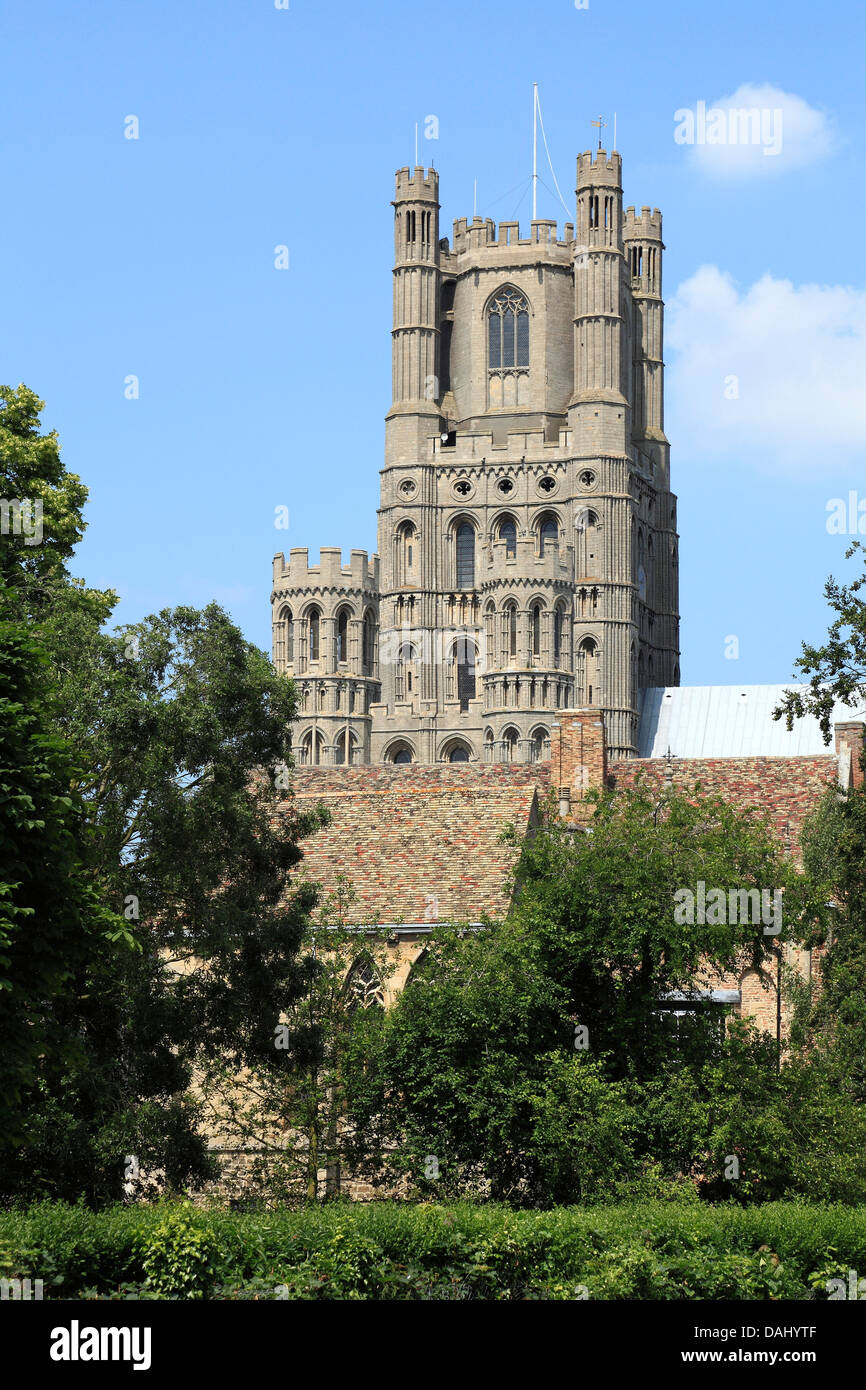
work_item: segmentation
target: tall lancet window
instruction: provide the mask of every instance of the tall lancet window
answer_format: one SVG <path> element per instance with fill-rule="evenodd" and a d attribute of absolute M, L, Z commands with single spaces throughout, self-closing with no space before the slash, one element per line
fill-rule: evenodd
<path fill-rule="evenodd" d="M 473 588 L 475 583 L 475 531 L 469 523 L 463 522 L 457 528 L 455 541 L 456 549 L 456 574 L 457 588 L 461 590 Z"/>
<path fill-rule="evenodd" d="M 529 306 L 525 297 L 513 288 L 506 287 L 495 296 L 488 309 L 488 364 L 490 369 L 529 367 Z"/>

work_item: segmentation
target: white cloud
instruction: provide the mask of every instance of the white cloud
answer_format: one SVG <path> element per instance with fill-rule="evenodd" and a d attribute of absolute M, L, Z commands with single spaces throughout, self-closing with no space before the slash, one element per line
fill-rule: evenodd
<path fill-rule="evenodd" d="M 866 291 L 844 286 L 795 285 L 767 274 L 745 291 L 715 265 L 704 266 L 678 288 L 666 311 L 666 344 L 670 352 L 668 379 L 668 431 L 679 452 L 706 459 L 735 454 L 766 468 L 831 472 L 866 457 Z"/>
<path fill-rule="evenodd" d="M 778 174 L 815 162 L 830 151 L 833 140 L 833 127 L 826 113 L 811 107 L 801 98 L 768 84 L 746 83 L 731 94 L 714 100 L 697 101 L 675 112 L 674 138 L 695 169 L 710 177 L 730 179 Z"/>

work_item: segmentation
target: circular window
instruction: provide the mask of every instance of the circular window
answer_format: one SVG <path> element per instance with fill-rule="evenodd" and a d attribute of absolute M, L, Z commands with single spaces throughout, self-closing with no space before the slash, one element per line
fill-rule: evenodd
<path fill-rule="evenodd" d="M 510 494 L 514 488 L 514 484 L 512 480 L 508 478 L 503 478 L 498 482 L 497 486 L 500 493 L 504 495 Z"/>
<path fill-rule="evenodd" d="M 545 476 L 538 481 L 538 490 L 547 495 L 553 492 L 556 486 L 556 480 L 550 476 Z"/>
<path fill-rule="evenodd" d="M 410 479 L 404 479 L 399 486 L 400 495 L 406 498 L 410 498 L 415 495 L 417 488 L 416 483 Z"/>
<path fill-rule="evenodd" d="M 461 498 L 465 498 L 472 494 L 473 488 L 470 480 L 463 478 L 454 483 L 453 487 L 453 491 L 455 495 Z"/>
<path fill-rule="evenodd" d="M 579 476 L 579 481 L 582 487 L 589 488 L 593 487 L 596 482 L 596 475 L 590 470 L 583 470 Z"/>

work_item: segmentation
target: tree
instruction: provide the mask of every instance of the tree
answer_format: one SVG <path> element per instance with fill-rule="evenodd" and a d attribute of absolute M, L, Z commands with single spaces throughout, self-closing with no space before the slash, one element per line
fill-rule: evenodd
<path fill-rule="evenodd" d="M 381 1029 L 388 977 L 392 970 L 385 945 L 374 931 L 346 925 L 346 908 L 356 895 L 343 875 L 306 927 L 302 943 L 304 986 L 293 998 L 287 991 L 284 1006 L 271 1034 L 242 1050 L 228 1046 L 202 1059 L 200 1085 L 206 1101 L 209 1127 L 255 1155 L 247 1187 L 248 1197 L 275 1201 L 311 1201 L 340 1194 L 343 1166 L 357 1166 L 357 1140 L 347 1114 L 347 1071 L 359 1085 Z"/>
<path fill-rule="evenodd" d="M 0 582 L 0 1053 L 3 1079 L 0 1085 L 0 1148 L 23 1142 L 22 1100 L 42 1070 L 54 1074 L 71 1053 L 72 1041 L 59 1030 L 52 1008 L 77 970 L 92 954 L 117 956 L 112 944 L 130 944 L 124 919 L 108 910 L 98 897 L 84 862 L 82 843 L 86 835 L 85 807 L 71 788 L 77 774 L 67 744 L 52 730 L 48 709 L 49 665 L 43 648 L 18 618 L 6 585 Z"/>
<path fill-rule="evenodd" d="M 19 535 L 4 553 L 16 613 L 30 621 L 50 663 L 43 707 L 52 732 L 75 752 L 68 771 L 68 794 L 80 811 L 79 850 L 95 902 L 138 948 L 124 955 L 73 942 L 57 992 L 43 997 L 43 1031 L 74 1040 L 60 1074 L 45 1063 L 18 1103 L 28 1114 L 28 1143 L 4 1165 L 0 1189 L 9 1193 L 44 1191 L 98 1201 L 121 1195 L 131 1165 L 162 1169 L 175 1185 L 211 1173 L 188 1088 L 195 1053 L 219 1046 L 247 1056 L 271 1038 L 281 1010 L 304 989 L 308 969 L 299 952 L 314 893 L 288 893 L 289 875 L 302 856 L 298 841 L 323 822 L 318 811 L 297 814 L 284 803 L 295 689 L 217 608 L 165 610 L 115 634 L 106 631 L 116 597 L 70 578 L 66 563 L 85 526 L 81 513 L 87 490 L 60 462 L 55 435 L 39 434 L 39 400 L 24 387 L 0 392 L 0 453 L 6 490 L 43 500 L 45 533 L 39 546 L 27 547 Z M 45 890 L 61 897 L 68 890 L 63 876 L 53 876 Z"/>
<path fill-rule="evenodd" d="M 632 791 L 597 796 L 589 833 L 566 831 L 551 813 L 541 831 L 522 844 L 515 874 L 515 906 L 507 921 L 476 931 L 452 928 L 435 934 L 423 964 L 389 1013 L 371 1063 L 374 1080 L 350 1092 L 349 1109 L 367 1155 L 381 1149 L 390 1165 L 410 1173 L 422 1189 L 454 1193 L 483 1192 L 508 1201 L 542 1203 L 583 1199 L 609 1190 L 614 1175 L 636 1174 L 645 1161 L 662 1158 L 641 1116 L 647 1085 L 686 1068 L 695 1073 L 724 1052 L 721 1019 L 711 1007 L 675 1020 L 662 1006 L 666 995 L 691 989 L 704 971 L 759 967 L 779 938 L 796 935 L 811 904 L 784 854 L 761 821 L 697 790 L 658 798 L 639 784 Z M 783 891 L 787 918 L 779 934 L 765 935 L 762 922 L 678 920 L 677 894 L 701 882 L 725 890 Z"/>
<path fill-rule="evenodd" d="M 831 742 L 834 705 L 839 702 L 852 706 L 862 702 L 866 696 L 866 600 L 858 596 L 866 583 L 866 572 L 846 586 L 830 577 L 825 586 L 824 593 L 830 607 L 836 615 L 829 628 L 826 642 L 818 648 L 804 641 L 801 656 L 795 660 L 795 670 L 810 679 L 807 691 L 787 691 L 773 714 L 774 719 L 785 719 L 787 728 L 791 731 L 795 719 L 808 714 L 818 719 L 825 743 Z M 857 553 L 866 554 L 866 549 L 861 542 L 855 540 L 845 553 L 846 560 Z"/>

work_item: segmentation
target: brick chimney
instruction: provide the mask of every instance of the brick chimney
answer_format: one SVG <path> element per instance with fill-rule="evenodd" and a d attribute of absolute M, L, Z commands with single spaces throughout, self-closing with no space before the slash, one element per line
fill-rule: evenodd
<path fill-rule="evenodd" d="M 602 712 L 596 707 L 579 709 L 559 710 L 551 734 L 551 774 L 553 786 L 558 789 L 560 815 L 565 819 L 580 818 L 579 805 L 589 790 L 605 788 L 607 779 L 607 749 Z"/>
<path fill-rule="evenodd" d="M 866 725 L 862 722 L 852 721 L 834 724 L 835 749 L 839 764 L 839 783 L 844 787 L 861 788 L 864 784 L 864 773 L 862 761 L 864 749 L 864 736 Z"/>

